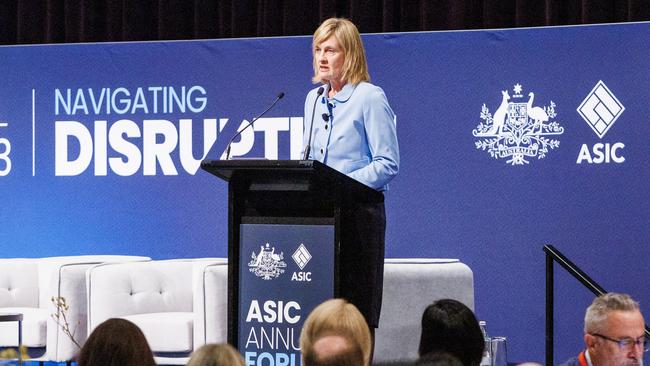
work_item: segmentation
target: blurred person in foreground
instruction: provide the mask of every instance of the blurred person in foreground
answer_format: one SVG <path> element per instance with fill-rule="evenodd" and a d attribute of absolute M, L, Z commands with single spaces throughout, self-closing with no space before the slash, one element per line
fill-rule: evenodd
<path fill-rule="evenodd" d="M 81 349 L 76 359 L 77 366 L 156 366 L 153 354 L 141 330 L 134 324 L 128 320 L 116 318 L 111 318 L 97 326 L 92 332 Z"/>
<path fill-rule="evenodd" d="M 313 345 L 304 355 L 304 359 L 303 366 L 367 366 L 364 363 L 364 355 L 360 345 L 357 341 L 342 335 L 326 335 L 316 340 Z"/>
<path fill-rule="evenodd" d="M 438 351 L 434 351 L 427 354 L 421 357 L 416 361 L 415 366 L 463 366 L 462 362 L 458 358 L 452 354 L 447 352 Z"/>
<path fill-rule="evenodd" d="M 244 361 L 240 353 L 235 348 L 228 344 L 207 344 L 200 347 L 200 348 L 193 352 L 189 362 L 188 362 L 187 366 L 244 366 Z"/>
<path fill-rule="evenodd" d="M 463 366 L 479 366 L 482 358 L 485 345 L 484 337 L 477 320 L 472 310 L 462 303 L 452 299 L 441 299 L 428 306 L 425 310 L 422 317 L 422 328 L 419 349 L 419 358 L 426 358 L 428 354 L 435 352 L 447 352 L 459 359 Z"/>
<path fill-rule="evenodd" d="M 584 340 L 587 347 L 579 355 L 566 361 L 562 366 L 639 366 L 643 364 L 643 353 L 648 350 L 648 342 L 645 336 L 645 325 L 643 316 L 640 311 L 639 304 L 627 294 L 613 293 L 608 293 L 594 299 L 591 305 L 587 308 L 584 323 Z"/>
<path fill-rule="evenodd" d="M 300 338 L 300 346 L 302 354 L 303 366 L 315 366 L 333 364 L 327 362 L 343 362 L 352 366 L 368 366 L 371 362 L 371 338 L 368 326 L 363 316 L 354 305 L 342 299 L 332 299 L 326 301 L 318 306 L 310 313 L 303 326 Z M 359 358 L 359 351 L 362 358 Z"/>

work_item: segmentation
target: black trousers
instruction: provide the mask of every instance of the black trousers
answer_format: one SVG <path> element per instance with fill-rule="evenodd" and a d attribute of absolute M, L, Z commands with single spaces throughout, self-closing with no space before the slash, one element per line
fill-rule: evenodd
<path fill-rule="evenodd" d="M 371 328 L 378 328 L 382 301 L 386 221 L 384 204 L 383 200 L 377 203 L 364 203 L 356 206 L 342 215 L 342 242 L 340 250 L 341 265 L 339 281 L 340 296 L 356 306 L 363 315 Z"/>

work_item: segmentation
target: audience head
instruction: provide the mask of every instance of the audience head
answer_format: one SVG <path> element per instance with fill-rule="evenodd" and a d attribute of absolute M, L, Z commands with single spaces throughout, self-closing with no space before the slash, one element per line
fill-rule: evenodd
<path fill-rule="evenodd" d="M 303 356 L 303 364 L 307 366 L 307 362 L 314 353 L 316 343 L 322 338 L 329 336 L 340 336 L 349 343 L 351 348 L 358 347 L 362 352 L 363 358 L 363 365 L 368 365 L 370 360 L 371 344 L 370 332 L 367 324 L 363 316 L 355 306 L 342 299 L 331 299 L 319 305 L 313 310 L 304 323 L 300 339 L 300 344 Z M 329 339 L 328 342 L 335 343 L 336 339 Z M 320 346 L 325 346 L 329 344 L 324 344 Z"/>
<path fill-rule="evenodd" d="M 206 344 L 193 352 L 189 362 L 186 366 L 244 366 L 244 361 L 240 353 L 235 348 L 228 344 Z"/>
<path fill-rule="evenodd" d="M 113 318 L 107 320 L 96 327 L 90 335 L 80 351 L 76 361 L 79 366 L 155 366 L 153 354 L 141 330 L 134 324 L 128 320 Z"/>
<path fill-rule="evenodd" d="M 474 314 L 467 306 L 458 301 L 450 299 L 444 299 L 434 302 L 425 309 L 422 319 L 422 330 L 419 348 L 420 358 L 431 352 L 448 352 L 458 358 L 464 366 L 479 366 L 485 345 L 484 337 Z"/>
<path fill-rule="evenodd" d="M 358 342 L 346 336 L 340 335 L 327 335 L 317 339 L 314 343 L 311 349 L 303 354 L 303 366 L 365 366 L 363 352 Z"/>
<path fill-rule="evenodd" d="M 616 293 L 609 293 L 597 297 L 587 309 L 585 315 L 584 338 L 593 366 L 610 365 L 615 366 L 638 365 L 642 364 L 644 348 L 646 340 L 644 336 L 644 319 L 640 311 L 639 304 L 628 295 Z"/>
<path fill-rule="evenodd" d="M 415 366 L 463 366 L 462 362 L 455 356 L 451 353 L 438 351 L 434 351 L 427 354 L 419 358 L 416 362 Z"/>

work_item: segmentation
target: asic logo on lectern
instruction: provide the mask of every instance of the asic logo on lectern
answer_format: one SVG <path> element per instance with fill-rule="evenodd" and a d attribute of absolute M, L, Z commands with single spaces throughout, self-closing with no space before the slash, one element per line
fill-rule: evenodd
<path fill-rule="evenodd" d="M 476 148 L 488 152 L 490 156 L 496 159 L 506 158 L 508 163 L 512 165 L 522 165 L 530 163 L 527 158 L 543 159 L 551 149 L 559 147 L 560 141 L 549 137 L 563 134 L 564 128 L 554 119 L 557 115 L 555 110 L 556 104 L 552 101 L 546 106 L 533 106 L 535 96 L 533 92 L 528 93 L 528 100 L 524 99 L 522 86 L 518 82 L 513 88 L 513 93 L 511 97 L 508 90 L 501 91 L 502 100 L 493 115 L 484 102 L 480 116 L 481 121 L 472 132 L 473 136 L 484 138 L 475 142 Z"/>
<path fill-rule="evenodd" d="M 298 249 L 293 253 L 292 258 L 301 271 L 295 272 L 292 274 L 291 281 L 302 281 L 311 282 L 311 272 L 303 272 L 304 268 L 311 259 L 312 258 L 311 254 L 304 245 L 305 244 L 301 243 Z"/>
<path fill-rule="evenodd" d="M 609 89 L 601 79 L 599 81 L 576 110 L 584 120 L 596 134 L 601 140 L 626 109 L 615 95 Z M 589 164 L 597 164 L 614 162 L 622 164 L 625 160 L 621 151 L 625 146 L 622 142 L 608 143 L 597 143 L 590 147 L 587 143 L 582 145 L 576 163 L 580 164 L 585 161 Z"/>
<path fill-rule="evenodd" d="M 310 253 L 306 248 L 303 243 L 301 243 L 298 249 L 293 253 L 292 257 L 295 262 L 299 267 L 302 270 L 311 259 L 312 257 Z"/>
<path fill-rule="evenodd" d="M 263 247 L 262 245 L 258 254 L 253 251 L 251 260 L 248 264 L 250 272 L 265 280 L 270 280 L 276 278 L 281 274 L 285 272 L 284 268 L 287 266 L 283 259 L 283 251 L 276 255 L 274 247 L 270 247 L 270 243 L 266 243 Z"/>

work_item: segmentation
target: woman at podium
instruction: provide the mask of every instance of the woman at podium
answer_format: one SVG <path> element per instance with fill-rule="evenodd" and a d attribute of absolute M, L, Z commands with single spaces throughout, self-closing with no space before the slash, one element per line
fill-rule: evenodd
<path fill-rule="evenodd" d="M 304 158 L 319 161 L 376 190 L 383 192 L 387 190 L 389 181 L 399 172 L 399 153 L 394 114 L 382 89 L 370 83 L 365 53 L 359 32 L 354 24 L 347 19 L 331 18 L 324 21 L 314 33 L 312 45 L 314 74 L 312 81 L 320 85 L 308 93 L 305 103 L 303 146 L 305 146 Z M 344 260 L 340 263 L 339 294 L 358 307 L 372 329 L 378 327 L 382 294 L 385 232 L 385 210 L 382 198 L 381 202 L 358 205 L 348 217 L 342 219 L 343 233 L 340 256 Z"/>

